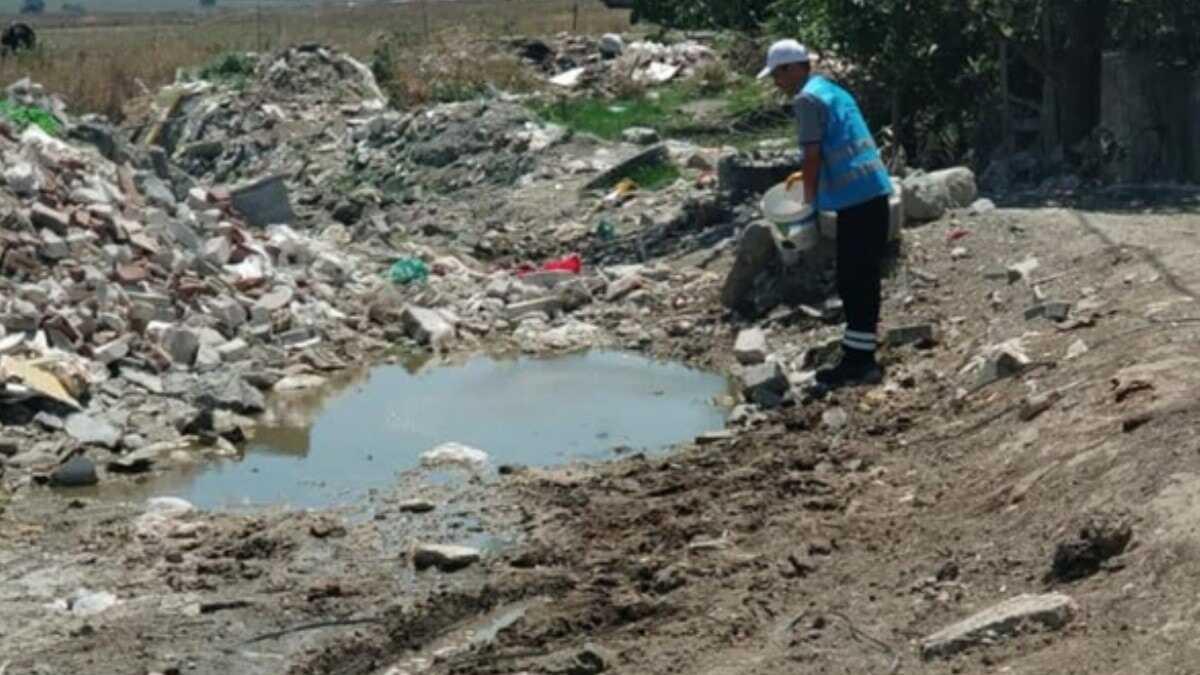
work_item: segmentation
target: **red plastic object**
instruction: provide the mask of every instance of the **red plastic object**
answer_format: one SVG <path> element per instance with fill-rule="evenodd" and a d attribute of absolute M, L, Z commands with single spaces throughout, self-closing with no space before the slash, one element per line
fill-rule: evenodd
<path fill-rule="evenodd" d="M 582 270 L 582 261 L 580 255 L 575 252 L 564 257 L 544 263 L 540 271 L 565 271 L 574 274 L 579 274 Z M 523 263 L 517 267 L 516 273 L 519 278 L 537 270 L 527 263 Z"/>

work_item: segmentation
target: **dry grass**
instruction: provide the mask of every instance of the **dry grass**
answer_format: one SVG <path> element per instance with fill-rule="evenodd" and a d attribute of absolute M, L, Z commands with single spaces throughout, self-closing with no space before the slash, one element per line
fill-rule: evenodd
<path fill-rule="evenodd" d="M 204 18 L 180 14 L 108 17 L 104 25 L 82 21 L 40 25 L 38 52 L 0 61 L 0 83 L 7 84 L 27 76 L 62 96 L 74 111 L 100 112 L 119 119 L 123 104 L 134 96 L 174 81 L 177 69 L 196 67 L 225 52 L 269 50 L 285 45 L 316 41 L 334 46 L 366 60 L 386 35 L 394 47 L 393 64 L 404 68 L 413 98 L 436 98 L 438 93 L 422 73 L 430 72 L 420 57 L 423 52 L 453 54 L 466 34 L 478 39 L 514 35 L 549 35 L 568 30 L 594 34 L 628 29 L 628 11 L 609 10 L 596 0 L 463 0 L 352 8 L 315 7 L 303 10 L 227 10 Z M 470 84 L 498 78 L 503 86 L 520 86 L 515 62 L 500 55 L 463 52 L 448 65 L 448 76 Z"/>

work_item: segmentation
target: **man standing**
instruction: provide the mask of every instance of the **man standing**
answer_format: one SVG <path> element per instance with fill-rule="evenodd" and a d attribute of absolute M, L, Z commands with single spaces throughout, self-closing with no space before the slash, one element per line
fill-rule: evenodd
<path fill-rule="evenodd" d="M 829 211 L 837 213 L 837 290 L 843 301 L 847 324 L 842 342 L 842 358 L 837 366 L 817 372 L 818 385 L 828 389 L 855 384 L 876 384 L 882 381 L 882 372 L 875 359 L 881 303 L 881 277 L 889 230 L 889 196 L 894 192 L 888 172 L 856 102 L 848 92 L 825 77 L 812 74 L 809 55 L 805 47 L 794 40 L 780 40 L 769 48 L 767 64 L 758 79 L 772 77 L 777 87 L 794 98 L 793 104 L 803 156 L 803 170 L 788 178 L 789 187 L 802 180 L 807 201 L 815 200 L 816 212 Z"/>

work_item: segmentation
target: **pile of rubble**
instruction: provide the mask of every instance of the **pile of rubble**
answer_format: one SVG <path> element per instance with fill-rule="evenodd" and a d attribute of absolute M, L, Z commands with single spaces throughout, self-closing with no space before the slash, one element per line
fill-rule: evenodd
<path fill-rule="evenodd" d="M 311 237 L 282 222 L 263 228 L 248 224 L 245 194 L 193 186 L 181 197 L 151 169 L 139 168 L 145 156 L 117 164 L 94 145 L 66 141 L 32 125 L 19 132 L 8 127 L 0 137 L 3 178 L 0 199 L 9 207 L 3 224 L 0 287 L 0 370 L 2 381 L 5 465 L 33 470 L 51 469 L 77 450 L 108 461 L 111 470 L 145 469 L 164 455 L 200 438 L 222 453 L 251 433 L 252 422 L 239 416 L 263 410 L 265 392 L 290 388 L 289 379 L 343 366 L 349 344 L 357 355 L 370 337 L 357 332 L 356 315 L 366 314 L 360 299 L 382 283 L 380 267 L 346 249 L 344 232 L 333 228 Z M 67 139 L 88 125 L 59 113 Z M 95 471 L 61 476 L 52 480 L 95 480 Z"/>
<path fill-rule="evenodd" d="M 517 54 L 544 74 L 552 84 L 568 89 L 586 88 L 602 90 L 611 87 L 615 78 L 629 78 L 634 84 L 657 85 L 679 78 L 690 78 L 701 66 L 717 61 L 717 54 L 712 48 L 694 41 L 685 41 L 669 45 L 647 40 L 639 40 L 627 44 L 622 35 L 608 34 L 597 39 L 589 36 L 561 34 L 550 44 L 540 40 L 519 39 L 513 41 L 511 46 Z"/>

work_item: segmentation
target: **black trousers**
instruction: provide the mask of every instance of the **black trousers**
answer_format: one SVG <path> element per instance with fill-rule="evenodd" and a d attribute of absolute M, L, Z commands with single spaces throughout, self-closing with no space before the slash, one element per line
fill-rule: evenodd
<path fill-rule="evenodd" d="M 842 300 L 847 321 L 843 347 L 848 350 L 873 353 L 878 342 L 877 329 L 880 318 L 882 265 L 887 246 L 889 230 L 889 197 L 880 196 L 838 212 L 837 237 L 837 289 Z"/>

